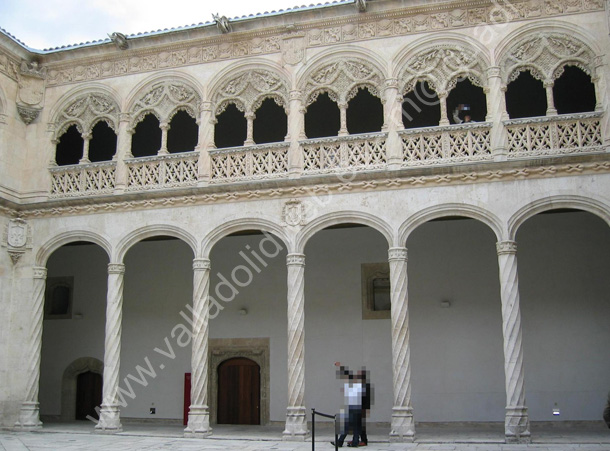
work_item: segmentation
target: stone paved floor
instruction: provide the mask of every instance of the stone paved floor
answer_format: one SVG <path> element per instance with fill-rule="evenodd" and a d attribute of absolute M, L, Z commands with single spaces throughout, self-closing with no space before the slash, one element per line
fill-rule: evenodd
<path fill-rule="evenodd" d="M 194 450 L 223 450 L 256 451 L 263 450 L 296 451 L 312 450 L 311 440 L 304 442 L 286 442 L 281 440 L 282 426 L 263 427 L 241 426 L 216 426 L 213 437 L 205 439 L 188 439 L 182 437 L 182 427 L 177 425 L 139 424 L 124 424 L 124 431 L 115 435 L 101 435 L 93 433 L 91 422 L 65 424 L 46 424 L 43 430 L 35 432 L 0 431 L 0 451 L 47 450 L 85 451 L 90 450 Z M 363 450 L 470 451 L 519 451 L 524 450 L 557 451 L 573 450 L 584 451 L 610 451 L 610 431 L 602 422 L 566 427 L 532 425 L 532 443 L 527 445 L 504 444 L 502 425 L 467 426 L 443 425 L 418 426 L 416 444 L 389 443 L 386 428 L 371 428 L 369 435 L 370 445 Z M 323 425 L 317 427 L 315 450 L 331 451 L 335 448 L 328 443 L 332 438 L 332 428 Z"/>

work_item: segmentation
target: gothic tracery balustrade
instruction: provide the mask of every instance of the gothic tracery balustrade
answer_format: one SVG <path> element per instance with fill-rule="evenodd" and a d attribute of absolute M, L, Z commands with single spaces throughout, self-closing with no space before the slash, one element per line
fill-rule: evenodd
<path fill-rule="evenodd" d="M 187 152 L 178 154 L 131 159 L 127 160 L 128 176 L 128 190 L 139 190 L 161 188 L 169 188 L 191 186 L 197 183 L 198 177 L 198 164 L 199 154 L 192 152 Z"/>
<path fill-rule="evenodd" d="M 288 143 L 277 143 L 263 145 L 224 149 L 211 151 L 211 183 L 225 183 L 235 181 L 242 181 L 284 177 L 288 177 Z"/>
<path fill-rule="evenodd" d="M 70 197 L 91 195 L 110 194 L 115 189 L 116 162 L 111 162 L 93 163 L 50 168 L 52 182 L 51 197 Z"/>

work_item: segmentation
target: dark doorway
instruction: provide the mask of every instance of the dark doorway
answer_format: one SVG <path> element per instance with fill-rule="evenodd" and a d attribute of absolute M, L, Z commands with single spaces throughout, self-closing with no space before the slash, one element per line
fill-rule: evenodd
<path fill-rule="evenodd" d="M 218 368 L 218 401 L 217 424 L 243 424 L 260 425 L 260 366 L 255 362 L 246 358 L 232 358 L 221 363 Z"/>
<path fill-rule="evenodd" d="M 75 420 L 87 420 L 87 416 L 99 419 L 98 413 L 95 408 L 101 406 L 102 400 L 102 377 L 100 374 L 89 371 L 78 375 L 77 379 L 76 402 Z"/>

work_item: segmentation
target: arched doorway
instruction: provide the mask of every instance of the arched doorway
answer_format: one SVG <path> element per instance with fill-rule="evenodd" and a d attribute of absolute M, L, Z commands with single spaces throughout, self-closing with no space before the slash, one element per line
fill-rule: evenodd
<path fill-rule="evenodd" d="M 260 424 L 260 366 L 252 360 L 241 357 L 226 360 L 218 366 L 218 401 L 217 424 L 245 424 L 256 425 Z"/>
<path fill-rule="evenodd" d="M 90 418 L 100 419 L 95 407 L 101 406 L 102 398 L 102 378 L 101 374 L 90 371 L 86 371 L 78 375 L 76 387 L 76 399 L 75 420 L 86 420 Z"/>

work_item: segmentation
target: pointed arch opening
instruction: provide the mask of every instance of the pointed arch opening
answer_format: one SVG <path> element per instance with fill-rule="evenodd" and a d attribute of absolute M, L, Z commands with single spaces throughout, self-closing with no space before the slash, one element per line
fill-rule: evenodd
<path fill-rule="evenodd" d="M 437 94 L 428 81 L 422 80 L 417 82 L 411 90 L 404 95 L 402 107 L 402 116 L 403 124 L 406 129 L 424 127 L 437 126 L 439 125 L 441 113 L 440 100 Z"/>
<path fill-rule="evenodd" d="M 596 100 L 595 86 L 591 79 L 591 76 L 577 66 L 568 65 L 563 68 L 563 72 L 560 77 L 555 80 L 553 88 L 553 93 L 554 101 L 558 114 L 568 114 L 586 112 L 591 112 L 595 110 Z"/>
<path fill-rule="evenodd" d="M 348 101 L 347 118 L 347 126 L 349 134 L 355 134 L 377 132 L 381 131 L 384 124 L 383 105 L 380 98 L 375 96 L 365 87 L 360 87 L 354 97 Z"/>
<path fill-rule="evenodd" d="M 535 78 L 529 69 L 521 72 L 515 80 L 509 83 L 505 94 L 507 111 L 511 119 L 542 116 L 546 115 L 547 105 L 547 100 L 545 88 L 542 81 Z"/>
<path fill-rule="evenodd" d="M 215 147 L 220 148 L 239 147 L 243 146 L 247 136 L 247 121 L 244 112 L 240 111 L 234 103 L 230 103 L 221 113 L 216 116 L 215 133 Z"/>
<path fill-rule="evenodd" d="M 157 154 L 161 147 L 162 133 L 159 120 L 153 113 L 149 113 L 136 125 L 131 143 L 131 152 L 134 157 L 144 157 L 157 155 Z"/>
<path fill-rule="evenodd" d="M 277 104 L 275 100 L 271 98 L 266 98 L 255 112 L 255 117 L 253 127 L 253 138 L 256 144 L 261 144 L 284 141 L 287 134 L 287 116 L 283 107 Z"/>
<path fill-rule="evenodd" d="M 117 136 L 114 130 L 104 121 L 100 121 L 92 128 L 92 137 L 89 146 L 89 158 L 91 162 L 95 162 L 108 161 L 112 160 L 116 153 L 117 147 Z"/>
<path fill-rule="evenodd" d="M 336 102 L 332 100 L 328 93 L 324 92 L 319 94 L 314 102 L 308 106 L 305 115 L 305 132 L 307 137 L 311 139 L 324 137 L 337 136 L 340 128 L 340 109 Z"/>
<path fill-rule="evenodd" d="M 169 125 L 170 125 L 167 136 L 167 148 L 170 153 L 176 153 L 193 151 L 197 145 L 198 141 L 199 127 L 195 119 L 184 110 L 179 110 L 172 118 Z"/>
<path fill-rule="evenodd" d="M 56 155 L 55 159 L 58 166 L 62 166 L 78 164 L 83 155 L 84 141 L 81 133 L 75 124 L 68 127 L 68 128 L 61 136 L 56 146 Z"/>
<path fill-rule="evenodd" d="M 487 114 L 487 107 L 486 96 L 483 88 L 476 86 L 469 78 L 461 78 L 450 92 L 447 98 L 447 109 L 450 113 L 450 119 L 451 123 L 477 122 L 481 122 L 485 121 Z"/>

